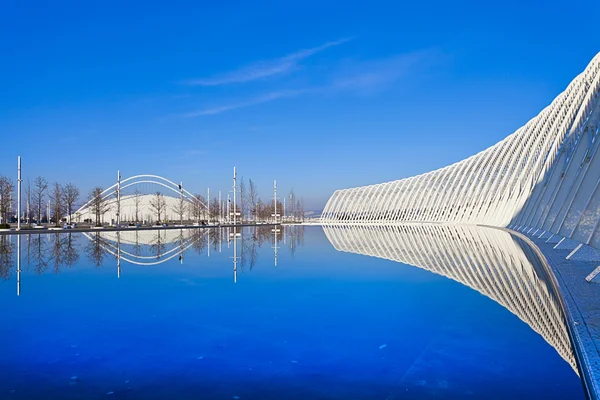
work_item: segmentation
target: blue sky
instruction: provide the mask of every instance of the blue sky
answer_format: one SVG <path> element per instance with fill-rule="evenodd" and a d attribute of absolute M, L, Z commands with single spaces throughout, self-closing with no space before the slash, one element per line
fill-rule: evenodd
<path fill-rule="evenodd" d="M 600 37 L 592 16 L 600 13 L 600 2 L 462 2 L 352 2 L 322 1 L 284 2 L 36 2 L 4 0 L 0 14 L 0 134 L 3 152 L 0 162 L 0 175 L 16 175 L 16 155 L 23 156 L 25 177 L 45 176 L 49 181 L 74 182 L 86 193 L 96 184 L 105 187 L 113 183 L 118 168 L 124 176 L 151 172 L 182 182 L 192 192 L 228 190 L 234 164 L 241 176 L 255 180 L 264 199 L 269 197 L 273 178 L 283 193 L 293 189 L 304 197 L 308 208 L 321 208 L 335 189 L 393 180 L 435 169 L 464 158 L 497 142 L 535 116 L 583 69 L 600 48 Z"/>

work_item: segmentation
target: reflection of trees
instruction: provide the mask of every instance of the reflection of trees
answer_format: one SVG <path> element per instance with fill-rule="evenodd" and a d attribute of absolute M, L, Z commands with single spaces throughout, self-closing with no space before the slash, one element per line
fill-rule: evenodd
<path fill-rule="evenodd" d="M 194 250 L 199 254 L 202 254 L 205 250 L 208 243 L 208 238 L 204 230 L 194 229 L 191 234 L 190 240 L 191 239 L 193 243 L 192 248 L 193 246 Z"/>
<path fill-rule="evenodd" d="M 72 233 L 68 233 L 67 239 L 66 239 L 64 251 L 65 253 L 64 258 L 64 262 L 65 266 L 70 268 L 76 264 L 79 259 L 79 255 L 78 251 L 76 247 L 78 235 L 74 237 Z"/>
<path fill-rule="evenodd" d="M 152 251 L 156 254 L 157 259 L 161 259 L 160 258 L 165 251 L 166 245 L 164 241 L 163 235 L 163 231 L 157 229 L 156 233 L 157 233 L 154 237 L 152 241 L 151 247 Z"/>
<path fill-rule="evenodd" d="M 211 228 L 213 229 L 209 229 L 208 234 L 209 240 L 208 238 L 210 245 L 215 251 L 219 249 L 219 245 L 222 241 L 223 229 L 221 228 Z"/>
<path fill-rule="evenodd" d="M 297 247 L 304 245 L 304 226 L 300 225 L 293 225 L 287 227 L 289 234 L 289 238 L 290 254 L 293 256 L 295 253 Z"/>
<path fill-rule="evenodd" d="M 48 256 L 47 243 L 42 238 L 41 233 L 36 235 L 31 235 L 31 239 L 28 245 L 28 257 L 31 256 L 31 261 L 34 266 L 35 274 L 40 274 L 44 273 L 48 266 Z"/>
<path fill-rule="evenodd" d="M 6 280 L 11 277 L 11 272 L 12 258 L 13 246 L 11 241 L 8 236 L 4 235 L 0 235 L 0 277 Z"/>
<path fill-rule="evenodd" d="M 272 226 L 260 226 L 255 228 L 255 236 L 254 234 L 255 239 L 258 244 L 259 248 L 260 246 L 261 248 L 265 241 L 269 241 L 270 244 L 271 242 L 271 234 Z"/>
<path fill-rule="evenodd" d="M 136 256 L 140 256 L 141 254 L 141 246 L 139 242 L 139 233 L 136 229 L 135 234 L 135 238 L 134 253 Z M 137 210 L 136 212 L 136 222 L 137 220 Z M 136 206 L 137 208 L 137 205 Z"/>
<path fill-rule="evenodd" d="M 103 241 L 101 237 L 99 232 L 95 232 L 91 235 L 87 237 L 91 240 L 87 244 L 85 248 L 85 252 L 92 263 L 97 267 L 102 265 L 107 254 L 106 250 L 102 247 Z"/>
<path fill-rule="evenodd" d="M 251 271 L 255 264 L 258 258 L 258 244 L 257 240 L 256 229 L 249 233 L 242 230 L 241 241 L 241 259 L 240 266 L 243 272 L 246 266 L 249 266 L 249 270 Z"/>
<path fill-rule="evenodd" d="M 51 245 L 50 257 L 50 261 L 53 265 L 55 274 L 56 273 L 60 272 L 60 267 L 63 262 L 63 246 L 65 245 L 66 239 L 60 234 L 56 233 L 52 235 L 54 239 Z"/>

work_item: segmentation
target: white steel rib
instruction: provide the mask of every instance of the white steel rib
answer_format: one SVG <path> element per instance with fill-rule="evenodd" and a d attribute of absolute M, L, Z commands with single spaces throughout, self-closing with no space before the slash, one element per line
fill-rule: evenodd
<path fill-rule="evenodd" d="M 438 170 L 396 181 L 336 191 L 327 202 L 320 221 L 325 224 L 381 224 L 415 222 L 477 224 L 507 227 L 518 230 L 532 229 L 558 234 L 600 249 L 600 158 L 598 154 L 600 126 L 600 52 L 553 102 L 522 127 L 497 144 L 469 158 Z"/>

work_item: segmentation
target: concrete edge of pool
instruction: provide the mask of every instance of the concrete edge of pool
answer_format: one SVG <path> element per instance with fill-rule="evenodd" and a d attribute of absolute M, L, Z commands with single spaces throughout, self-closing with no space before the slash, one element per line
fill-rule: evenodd
<path fill-rule="evenodd" d="M 513 236 L 521 239 L 527 243 L 538 256 L 547 270 L 564 312 L 571 341 L 580 371 L 585 393 L 587 397 L 593 400 L 600 400 L 600 308 L 597 301 L 598 285 L 594 283 L 588 283 L 584 278 L 597 267 L 597 262 L 581 260 L 570 260 L 565 258 L 573 249 L 554 249 L 555 243 L 549 243 L 544 239 L 533 237 L 505 228 L 492 228 L 505 230 Z"/>

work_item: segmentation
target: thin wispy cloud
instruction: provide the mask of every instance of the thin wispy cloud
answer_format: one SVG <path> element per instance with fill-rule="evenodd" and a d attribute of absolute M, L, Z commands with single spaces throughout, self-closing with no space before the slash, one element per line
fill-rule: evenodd
<path fill-rule="evenodd" d="M 440 60 L 441 54 L 433 49 L 401 54 L 386 58 L 366 61 L 359 61 L 353 60 L 347 61 L 336 67 L 332 73 L 324 78 L 318 85 L 306 87 L 299 89 L 274 91 L 248 99 L 235 101 L 227 104 L 211 107 L 184 114 L 181 116 L 189 118 L 219 114 L 281 99 L 295 97 L 308 94 L 333 95 L 341 93 L 370 94 L 391 88 L 393 84 L 403 79 L 418 76 Z"/>
<path fill-rule="evenodd" d="M 354 62 L 344 66 L 334 73 L 332 80 L 331 89 L 344 89 L 357 91 L 370 91 L 384 88 L 396 81 L 405 77 L 418 75 L 419 71 L 426 70 L 430 65 L 439 61 L 440 57 L 439 51 L 431 50 L 424 50 L 414 52 L 401 54 L 387 58 L 367 61 L 365 62 Z"/>
<path fill-rule="evenodd" d="M 247 107 L 264 103 L 283 98 L 293 97 L 305 93 L 309 89 L 305 89 L 301 90 L 291 90 L 271 92 L 248 100 L 233 103 L 204 109 L 184 114 L 183 117 L 190 118 L 201 116 L 214 115 L 233 110 Z"/>
<path fill-rule="evenodd" d="M 182 82 L 185 84 L 199 86 L 216 86 L 237 83 L 241 83 L 248 82 L 286 73 L 296 68 L 301 61 L 315 54 L 323 51 L 329 48 L 340 45 L 352 39 L 353 38 L 346 38 L 339 40 L 325 43 L 314 48 L 301 50 L 281 58 L 265 61 L 260 61 L 222 75 L 206 78 L 194 79 Z"/>

